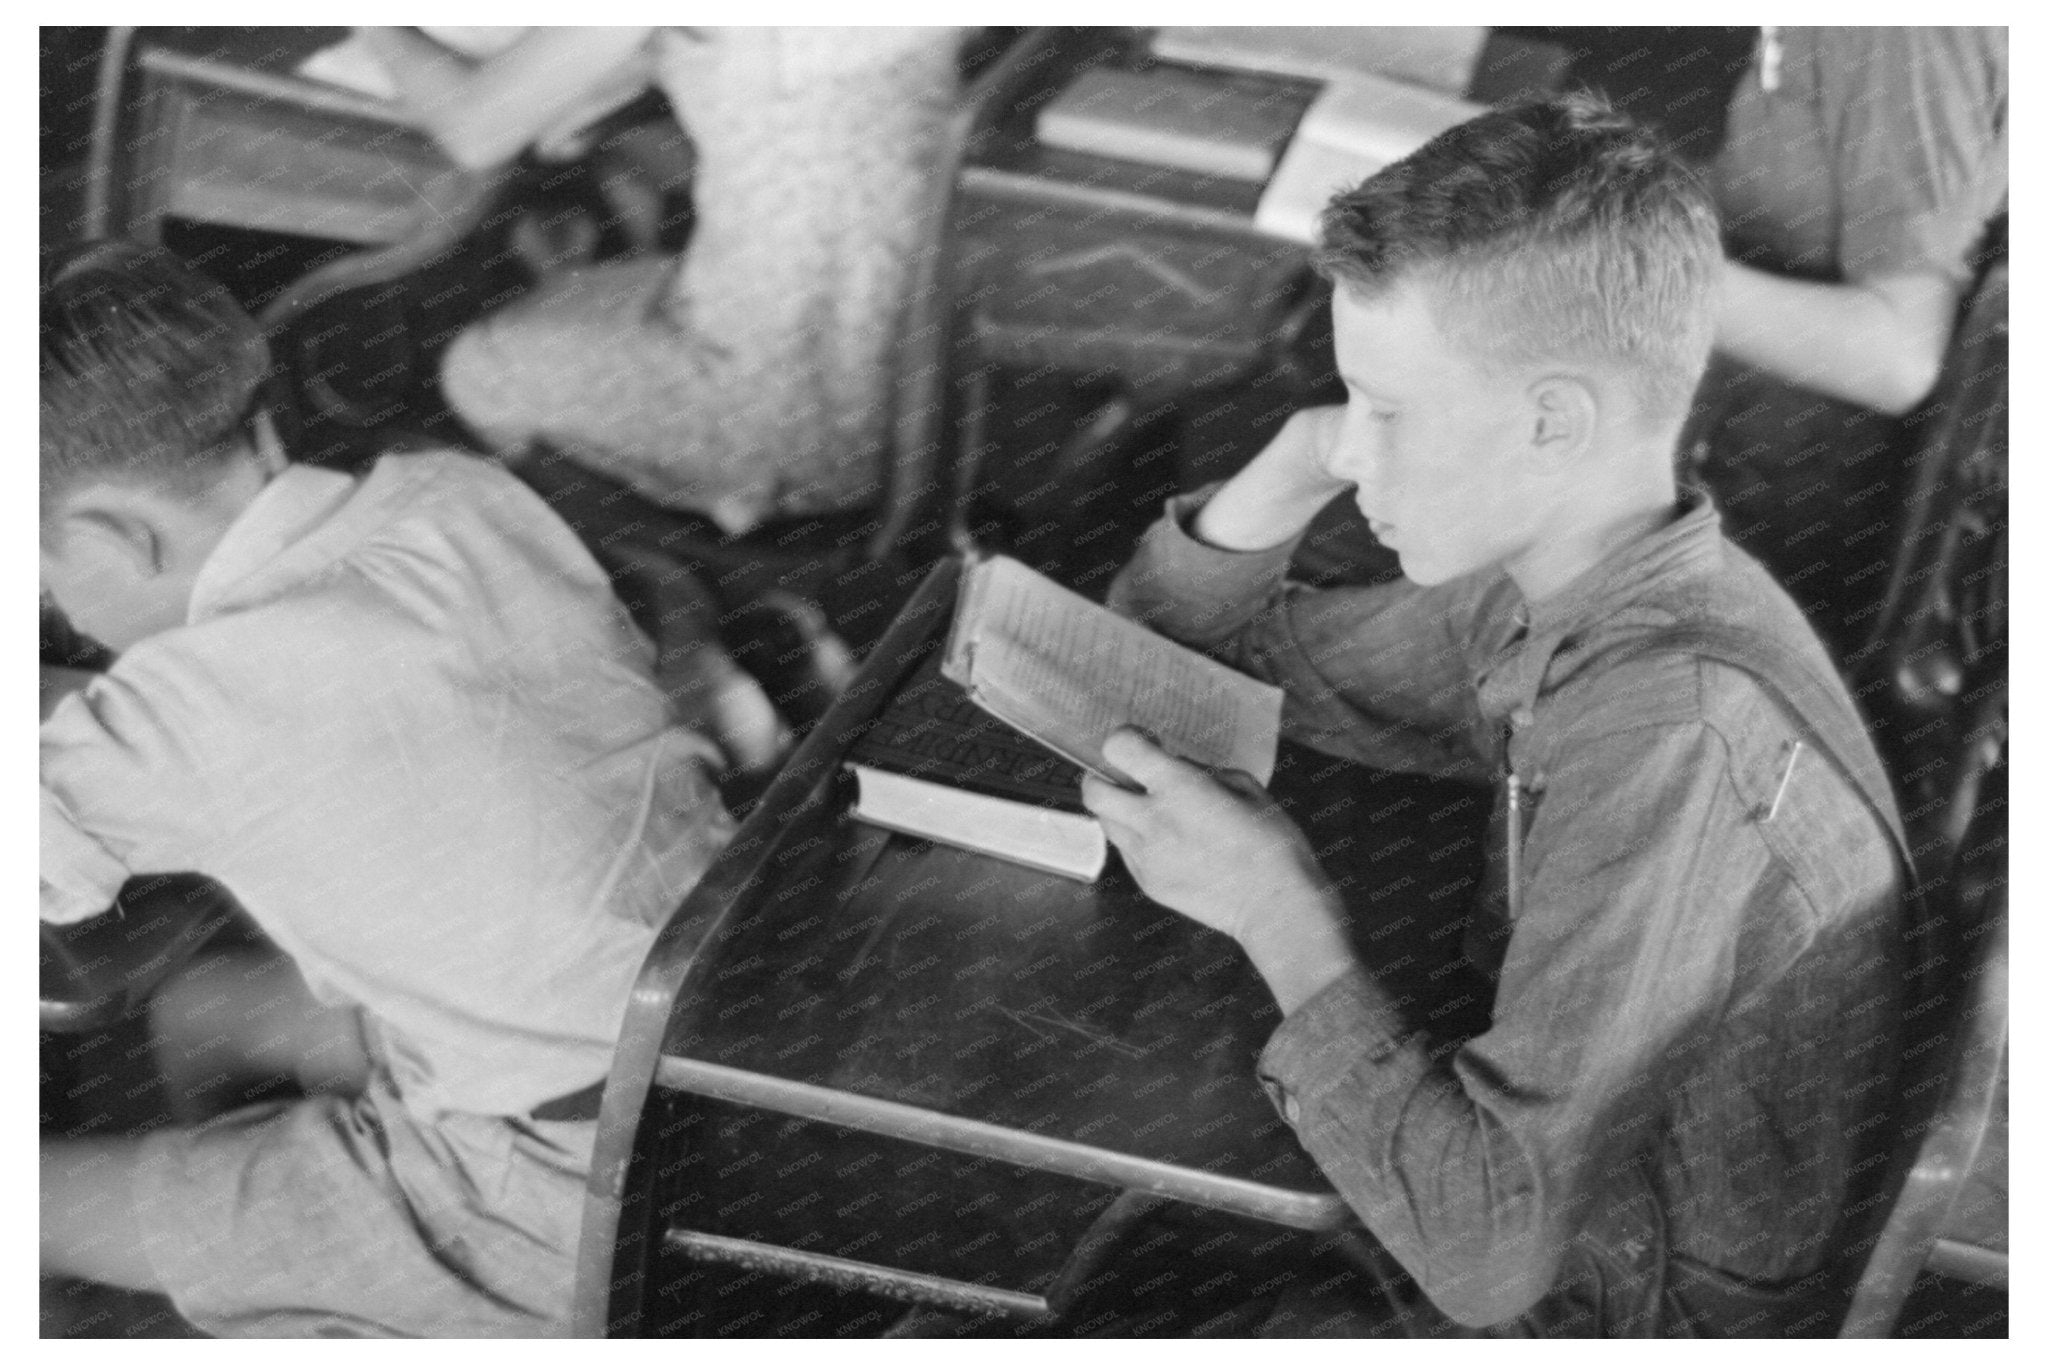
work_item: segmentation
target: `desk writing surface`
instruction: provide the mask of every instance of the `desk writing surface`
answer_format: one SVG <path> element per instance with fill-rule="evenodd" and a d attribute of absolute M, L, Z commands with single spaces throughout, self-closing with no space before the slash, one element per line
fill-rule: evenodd
<path fill-rule="evenodd" d="M 640 1118 L 609 1292 L 652 1275 L 684 1302 L 712 1304 L 722 1282 L 636 1260 L 670 1233 L 799 1251 L 1059 1301 L 1074 1259 L 1105 1223 L 1136 1207 L 1171 1208 L 1205 1228 L 1188 1246 L 1248 1217 L 1268 1223 L 1258 1241 L 1349 1221 L 1347 1215 L 1254 1078 L 1255 1058 L 1280 1015 L 1243 955 L 1232 942 L 1146 900 L 1117 868 L 1092 886 L 863 825 L 845 815 L 852 788 L 838 758 L 926 654 L 941 648 L 951 604 L 950 562 L 926 584 L 670 927 L 708 915 L 673 991 L 655 1087 Z M 682 1312 L 627 1296 L 610 1310 L 640 1330 L 675 1332 L 714 1306 Z M 1001 1142 L 955 1141 L 964 1126 Z"/>
<path fill-rule="evenodd" d="M 1103 1228 L 1135 1213 L 1148 1220 L 1141 1245 L 1170 1258 L 1219 1258 L 1223 1284 L 1256 1264 L 1260 1279 L 1349 1217 L 1255 1081 L 1256 1058 L 1280 1015 L 1235 944 L 1145 900 L 1117 867 L 1092 887 L 851 823 L 839 759 L 946 631 L 959 566 L 949 559 L 934 570 L 657 940 L 635 992 L 607 1096 L 578 1281 L 583 1329 L 661 1334 L 702 1330 L 729 1283 L 663 1256 L 671 1236 L 729 1238 L 1038 1295 L 1064 1313 L 1076 1260 L 1103 1253 Z M 1352 929 L 1382 962 L 1406 965 L 1385 984 L 1422 1002 L 1456 987 L 1442 967 L 1458 956 L 1454 896 L 1472 884 L 1457 855 L 1475 850 L 1487 803 L 1463 791 L 1442 806 L 1413 780 L 1283 746 L 1272 791 L 1303 825 L 1340 884 L 1362 880 Z"/>
<path fill-rule="evenodd" d="M 721 926 L 701 947 L 665 1050 L 675 1055 L 941 1112 L 1268 1185 L 1318 1192 L 1327 1188 L 1253 1078 L 1255 1058 L 1280 1014 L 1235 943 L 1147 900 L 1115 865 L 1093 886 L 859 824 L 846 815 L 843 793 L 817 822 L 791 835 L 772 859 L 772 886 L 747 913 Z"/>
<path fill-rule="evenodd" d="M 460 198 L 470 181 L 395 105 L 293 74 L 300 60 L 345 35 L 344 29 L 189 28 L 143 30 L 136 57 L 140 104 L 119 185 L 122 221 L 129 230 L 151 235 L 164 217 L 364 244 L 388 244 L 406 239 Z"/>

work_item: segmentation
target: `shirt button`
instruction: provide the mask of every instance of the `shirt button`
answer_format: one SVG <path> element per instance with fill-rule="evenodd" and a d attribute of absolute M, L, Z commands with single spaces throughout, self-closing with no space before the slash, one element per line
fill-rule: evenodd
<path fill-rule="evenodd" d="M 1283 1117 L 1291 1125 L 1297 1124 L 1299 1119 L 1299 1103 L 1292 1094 L 1283 1095 L 1282 1110 Z"/>
<path fill-rule="evenodd" d="M 1532 725 L 1534 720 L 1533 709 L 1526 704 L 1515 706 L 1509 717 L 1510 724 L 1517 730 L 1525 729 Z"/>

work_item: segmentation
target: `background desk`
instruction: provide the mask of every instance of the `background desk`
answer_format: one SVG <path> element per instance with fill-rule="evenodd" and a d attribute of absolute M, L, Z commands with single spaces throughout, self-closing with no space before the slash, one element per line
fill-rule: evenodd
<path fill-rule="evenodd" d="M 231 28 L 148 28 L 137 31 L 112 129 L 100 219 L 88 231 L 157 240 L 166 217 L 364 245 L 387 245 L 413 238 L 465 195 L 471 181 L 389 103 L 293 74 L 305 58 L 348 35 L 345 28 Z"/>

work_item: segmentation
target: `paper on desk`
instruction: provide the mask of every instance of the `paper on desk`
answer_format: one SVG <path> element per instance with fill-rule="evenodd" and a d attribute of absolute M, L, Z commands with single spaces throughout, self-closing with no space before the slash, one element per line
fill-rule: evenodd
<path fill-rule="evenodd" d="M 1485 111 L 1483 105 L 1374 76 L 1355 76 L 1330 83 L 1311 105 L 1260 200 L 1254 219 L 1256 228 L 1270 235 L 1305 243 L 1313 242 L 1318 218 L 1333 195 L 1349 189 L 1447 129 Z"/>
<path fill-rule="evenodd" d="M 301 76 L 385 100 L 397 99 L 398 89 L 383 64 L 359 34 L 352 35 L 311 55 L 297 67 Z M 530 26 L 511 26 L 419 26 L 419 32 L 453 52 L 478 60 L 498 55 L 529 33 Z"/>
<path fill-rule="evenodd" d="M 397 88 L 384 66 L 360 37 L 353 34 L 339 42 L 317 51 L 303 61 L 296 70 L 298 75 L 387 101 L 397 98 Z"/>
<path fill-rule="evenodd" d="M 1364 26 L 1296 25 L 1288 26 L 1170 26 L 1160 29 L 1152 43 L 1153 54 L 1163 60 L 1242 69 L 1325 80 L 1375 73 L 1456 95 L 1468 90 L 1488 31 L 1479 26 Z"/>

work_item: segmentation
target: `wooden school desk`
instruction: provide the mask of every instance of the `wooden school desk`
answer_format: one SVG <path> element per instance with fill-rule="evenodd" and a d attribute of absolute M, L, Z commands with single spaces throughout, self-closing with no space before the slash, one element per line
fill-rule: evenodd
<path fill-rule="evenodd" d="M 1092 886 L 851 822 L 841 755 L 920 659 L 943 641 L 959 569 L 950 559 L 931 572 L 840 702 L 800 748 L 711 871 L 666 927 L 641 973 L 604 1099 L 578 1272 L 578 1335 L 714 1334 L 744 1320 L 731 1271 L 754 1273 L 744 1284 L 826 1285 L 897 1303 L 1055 1326 L 1082 1283 L 1125 1251 L 1119 1240 L 1139 1218 L 1166 1203 L 1200 1207 L 1253 1227 L 1332 1231 L 1352 1221 L 1254 1080 L 1254 1059 L 1280 1015 L 1236 945 L 1145 899 L 1117 866 Z"/>

